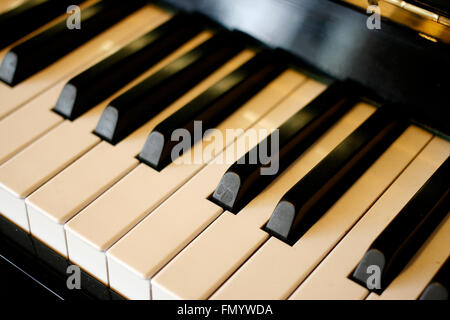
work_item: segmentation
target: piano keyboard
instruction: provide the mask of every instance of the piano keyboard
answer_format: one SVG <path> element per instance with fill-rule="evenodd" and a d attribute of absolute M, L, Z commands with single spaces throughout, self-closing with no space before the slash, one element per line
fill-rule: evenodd
<path fill-rule="evenodd" d="M 0 98 L 0 212 L 5 223 L 11 222 L 56 254 L 53 259 L 71 262 L 105 286 L 130 299 L 448 299 L 448 260 L 450 252 L 450 229 L 448 193 L 450 142 L 410 122 L 395 105 L 378 103 L 365 95 L 365 90 L 349 81 L 333 81 L 308 69 L 280 50 L 272 50 L 237 31 L 224 30 L 200 15 L 174 12 L 138 0 L 122 6 L 107 0 L 82 2 L 82 32 L 65 28 L 65 9 L 36 19 L 33 30 L 19 30 L 9 39 L 0 39 Z M 8 25 L 7 14 L 16 10 L 16 20 L 27 19 L 31 11 L 55 1 L 9 0 L 0 2 L 0 26 Z M 174 160 L 173 133 L 180 128 L 194 137 L 199 120 L 204 125 L 195 144 Z M 278 138 L 279 143 L 268 163 L 248 163 L 254 151 L 260 151 Z M 369 288 L 369 267 L 378 267 L 381 287 Z M 231 140 L 221 141 L 230 129 L 236 133 Z M 268 175 L 260 174 L 276 164 L 278 170 Z M 65 39 L 77 33 L 72 43 Z M 200 154 L 202 162 L 191 161 Z"/>

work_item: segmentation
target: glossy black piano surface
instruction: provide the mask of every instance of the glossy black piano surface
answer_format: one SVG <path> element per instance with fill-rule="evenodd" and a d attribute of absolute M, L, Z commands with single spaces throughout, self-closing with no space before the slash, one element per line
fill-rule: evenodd
<path fill-rule="evenodd" d="M 0 221 L 0 282 L 3 288 L 0 292 L 0 296 L 6 299 L 39 301 L 40 300 L 67 300 L 71 301 L 82 300 L 122 300 L 125 299 L 82 270 L 81 271 L 82 290 L 69 290 L 66 283 L 68 275 L 67 270 L 71 263 L 50 248 L 9 221 L 1 216 Z"/>

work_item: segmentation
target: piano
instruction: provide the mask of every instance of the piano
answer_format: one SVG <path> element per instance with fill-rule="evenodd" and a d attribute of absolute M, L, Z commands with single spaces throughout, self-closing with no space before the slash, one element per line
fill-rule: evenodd
<path fill-rule="evenodd" d="M 352 300 L 448 300 L 449 284 L 450 224 L 449 210 L 450 5 L 444 0 L 346 0 L 168 0 L 164 1 L 58 0 L 1 0 L 0 7 L 0 291 L 9 298 L 81 300 L 87 299 L 118 300 L 126 299 L 251 300 L 347 299 Z"/>

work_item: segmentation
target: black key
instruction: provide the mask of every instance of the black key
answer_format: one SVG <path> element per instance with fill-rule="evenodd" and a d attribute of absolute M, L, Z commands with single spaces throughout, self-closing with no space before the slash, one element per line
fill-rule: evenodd
<path fill-rule="evenodd" d="M 431 282 L 427 286 L 419 298 L 419 300 L 448 300 L 450 285 L 450 260 L 448 257 L 444 264 L 433 278 Z"/>
<path fill-rule="evenodd" d="M 6 55 L 0 67 L 0 79 L 7 84 L 13 86 L 40 71 L 94 37 L 107 29 L 144 5 L 144 1 L 138 0 L 119 2 L 111 0 L 103 0 L 96 4 L 81 10 L 81 29 L 68 29 L 66 19 L 60 22 L 30 39 L 12 48 Z"/>
<path fill-rule="evenodd" d="M 103 113 L 94 132 L 103 139 L 114 144 L 127 136 L 192 88 L 199 82 L 235 55 L 244 47 L 242 42 L 244 38 L 237 34 L 228 32 L 221 32 L 188 53 L 172 62 L 110 103 Z"/>
<path fill-rule="evenodd" d="M 407 123 L 391 111 L 394 107 L 386 107 L 378 110 L 341 143 L 284 195 L 278 204 L 266 226 L 266 231 L 283 241 L 291 244 L 298 240 L 302 234 L 318 220 L 338 197 L 344 193 L 351 185 L 386 149 L 407 128 Z"/>
<path fill-rule="evenodd" d="M 0 39 L 0 49 L 4 48 L 40 27 L 53 19 L 66 13 L 67 8 L 71 5 L 75 5 L 80 3 L 84 0 L 29 0 L 15 8 L 0 15 L 0 30 L 4 30 Z"/>
<path fill-rule="evenodd" d="M 66 118 L 73 120 L 107 98 L 176 49 L 196 34 L 201 31 L 200 17 L 180 14 L 154 30 L 137 39 L 107 58 L 72 79 L 65 85 L 53 110 Z"/>
<path fill-rule="evenodd" d="M 139 157 L 140 160 L 158 170 L 162 169 L 172 161 L 172 149 L 179 142 L 171 140 L 172 133 L 176 130 L 182 128 L 189 131 L 194 139 L 194 121 L 201 121 L 202 125 L 202 136 L 205 131 L 213 127 L 225 119 L 282 72 L 286 68 L 277 62 L 280 61 L 276 55 L 267 51 L 263 51 L 239 68 L 214 85 L 202 94 L 156 126 L 149 136 Z M 192 145 L 198 141 L 192 140 Z"/>
<path fill-rule="evenodd" d="M 369 275 L 367 271 L 368 266 L 374 265 L 379 267 L 380 271 L 380 288 L 375 288 L 374 291 L 383 291 L 389 284 L 401 271 L 416 253 L 431 234 L 447 214 L 450 208 L 449 182 L 450 180 L 450 161 L 448 158 L 445 163 L 439 168 L 406 205 L 386 228 L 376 239 L 365 254 L 352 275 L 353 280 L 360 283 L 365 286 Z"/>
<path fill-rule="evenodd" d="M 353 85 L 338 82 L 331 86 L 314 100 L 295 114 L 280 127 L 277 135 L 276 131 L 270 135 L 230 167 L 224 175 L 212 196 L 211 200 L 230 212 L 237 213 L 253 198 L 268 185 L 303 152 L 310 146 L 348 110 L 357 101 L 356 90 Z M 277 140 L 280 147 L 276 148 Z"/>

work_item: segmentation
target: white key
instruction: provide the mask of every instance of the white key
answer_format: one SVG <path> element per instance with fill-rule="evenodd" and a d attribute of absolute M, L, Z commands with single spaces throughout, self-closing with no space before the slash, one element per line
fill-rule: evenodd
<path fill-rule="evenodd" d="M 150 299 L 150 281 L 154 274 L 158 271 L 223 212 L 223 209 L 206 199 L 214 190 L 221 177 L 231 164 L 226 162 L 221 163 L 214 160 L 154 211 L 112 247 L 107 252 L 109 278 L 111 287 L 132 299 Z M 324 85 L 318 83 L 310 79 L 255 125 L 254 129 L 265 128 L 269 130 L 276 128 L 325 89 Z M 237 142 L 228 148 L 225 154 L 231 149 L 245 141 L 252 132 L 248 132 L 239 138 Z M 234 160 L 244 154 L 246 150 L 239 150 Z M 255 145 L 257 141 L 248 144 L 248 149 Z M 258 139 L 264 139 L 261 135 Z"/>
<path fill-rule="evenodd" d="M 414 257 L 411 261 L 381 294 L 371 293 L 367 299 L 372 300 L 417 300 L 425 288 L 448 258 L 450 254 L 450 215 L 447 216 Z"/>
<path fill-rule="evenodd" d="M 171 164 L 160 172 L 142 164 L 67 224 L 66 229 L 67 242 L 70 259 L 85 268 L 89 272 L 101 279 L 106 279 L 107 271 L 105 252 L 108 248 L 142 219 L 160 203 L 203 167 L 207 163 L 189 165 Z M 274 81 L 217 127 L 224 133 L 226 129 L 242 128 L 246 129 L 258 120 L 257 114 L 263 115 L 280 101 L 297 86 L 304 81 L 305 77 L 293 71 L 287 71 Z M 91 225 L 102 225 L 102 232 L 100 233 L 92 229 Z M 126 203 L 120 200 L 124 198 L 130 199 Z M 85 259 L 93 256 L 98 258 Z"/>
<path fill-rule="evenodd" d="M 368 289 L 348 278 L 351 274 L 373 241 L 431 176 L 450 154 L 450 143 L 435 136 L 423 150 L 396 180 L 392 185 L 378 200 L 326 258 L 300 286 L 289 299 L 364 299 L 368 294 Z"/>
<path fill-rule="evenodd" d="M 110 100 L 107 100 L 98 105 L 74 121 L 65 121 L 12 158 L 0 166 L 0 198 L 4 200 L 0 202 L 0 212 L 24 229 L 29 232 L 29 224 L 24 199 L 43 184 L 100 142 L 102 140 L 92 133 L 102 112 Z M 111 99 L 113 99 L 175 59 L 211 37 L 212 33 L 205 31 L 184 45 L 115 94 Z"/>
<path fill-rule="evenodd" d="M 359 104 L 342 118 L 307 150 L 284 172 L 266 189 L 261 193 L 236 215 L 225 211 L 214 223 L 203 232 L 152 279 L 152 299 L 206 299 L 270 236 L 261 229 L 267 222 L 281 197 L 300 179 L 306 174 L 374 112 L 376 108 L 363 104 Z"/>
<path fill-rule="evenodd" d="M 31 195 L 26 201 L 30 224 L 31 233 L 63 255 L 67 257 L 66 241 L 64 231 L 64 224 L 82 209 L 140 163 L 136 158 L 136 156 L 144 144 L 148 134 L 159 123 L 222 78 L 253 56 L 253 51 L 245 50 L 206 79 L 129 136 L 115 146 L 103 141 Z"/>
<path fill-rule="evenodd" d="M 163 14 L 161 10 L 153 6 L 149 5 L 132 14 L 116 24 L 106 31 L 57 61 L 43 70 L 39 72 L 17 85 L 12 87 L 0 82 L 0 95 L 2 98 L 2 103 L 0 106 L 0 119 L 4 117 L 37 95 L 53 85 L 65 77 L 73 71 L 90 62 L 103 52 L 109 50 L 115 43 L 108 39 L 116 37 L 111 37 L 111 32 L 114 34 L 121 33 L 121 38 L 125 40 L 146 27 L 150 20 L 158 15 Z"/>
<path fill-rule="evenodd" d="M 123 46 L 149 31 L 165 21 L 169 18 L 168 14 L 156 10 L 146 15 L 150 18 L 146 27 L 138 29 L 131 35 L 124 36 L 124 30 L 116 27 L 107 31 L 108 35 L 108 40 L 112 46 L 101 46 L 101 39 L 96 40 L 100 45 L 91 45 L 89 53 L 86 57 L 93 59 L 86 64 L 74 70 L 63 80 L 59 82 L 12 113 L 0 120 L 0 164 L 1 164 L 28 145 L 44 134 L 65 120 L 51 110 L 55 104 L 65 84 L 72 78 L 118 50 Z M 102 43 L 106 43 L 104 39 Z"/>
<path fill-rule="evenodd" d="M 291 247 L 273 236 L 210 298 L 223 300 L 234 299 L 286 299 L 299 285 L 310 272 L 314 269 L 356 222 L 370 207 L 414 158 L 431 138 L 430 134 L 419 128 L 411 126 L 403 133 L 326 213 Z"/>

